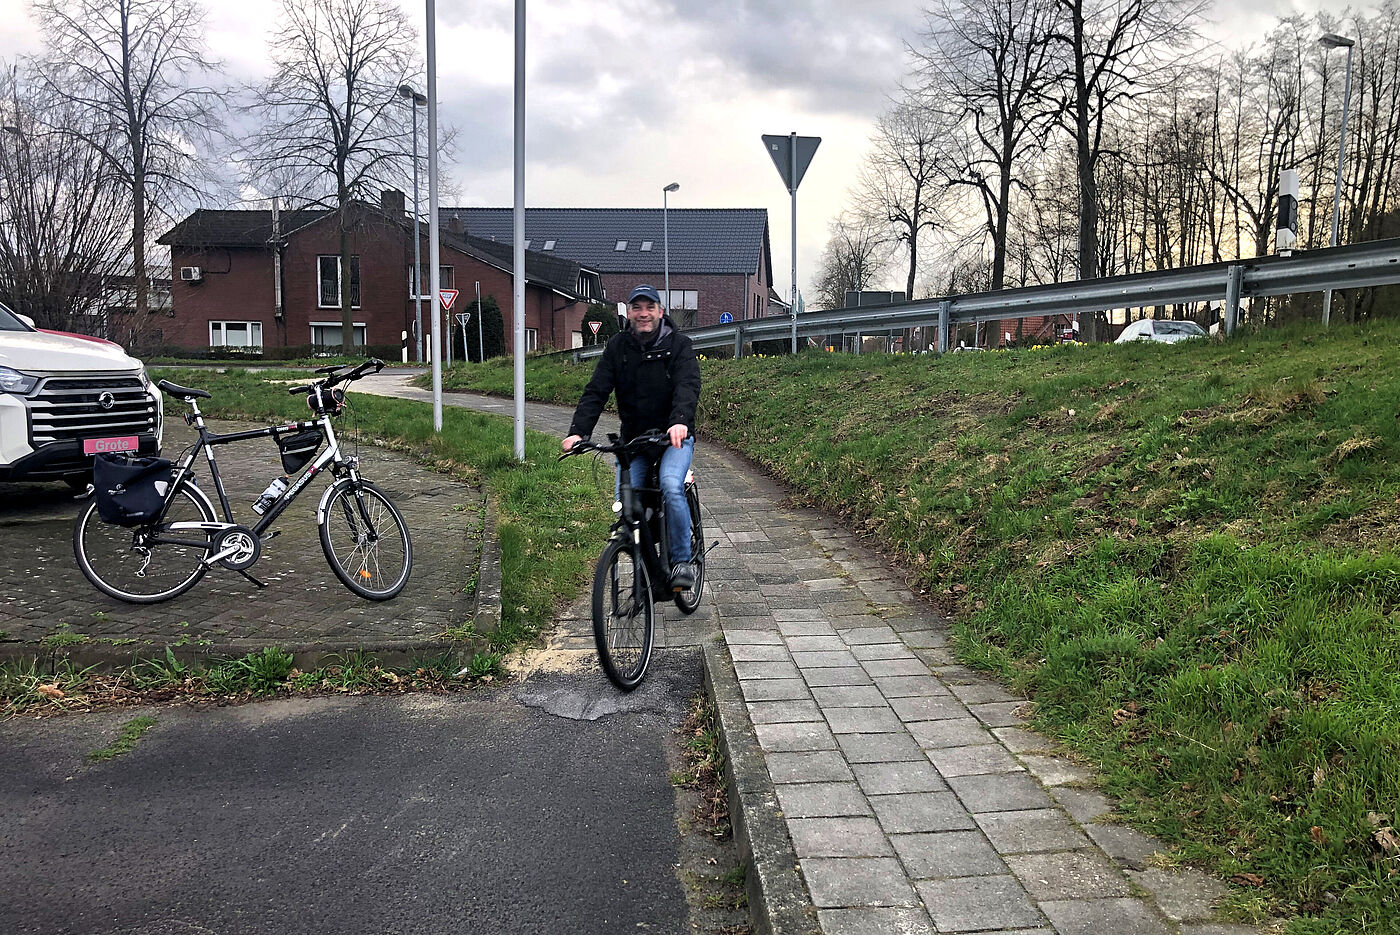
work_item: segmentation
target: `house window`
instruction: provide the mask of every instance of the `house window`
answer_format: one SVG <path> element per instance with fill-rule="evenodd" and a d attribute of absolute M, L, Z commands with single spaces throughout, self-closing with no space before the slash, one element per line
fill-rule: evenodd
<path fill-rule="evenodd" d="M 543 250 L 550 251 L 554 250 L 556 244 L 556 240 L 546 240 Z"/>
<path fill-rule="evenodd" d="M 329 346 L 342 346 L 342 324 L 338 322 L 311 322 L 311 341 L 312 345 Z M 353 338 L 355 346 L 364 346 L 367 342 L 366 324 L 357 321 L 353 326 L 354 331 Z"/>
<path fill-rule="evenodd" d="M 571 348 L 580 348 L 584 346 L 583 332 L 579 331 L 571 331 Z"/>
<path fill-rule="evenodd" d="M 670 300 L 667 304 L 667 311 L 692 310 L 698 309 L 698 290 L 671 290 L 669 294 Z"/>
<path fill-rule="evenodd" d="M 525 331 L 525 352 L 528 353 L 537 350 L 538 342 L 537 329 L 527 328 Z"/>
<path fill-rule="evenodd" d="M 642 241 L 640 249 L 643 252 L 651 252 L 653 245 L 653 241 Z"/>
<path fill-rule="evenodd" d="M 209 326 L 210 339 L 209 343 L 211 347 L 227 347 L 261 349 L 263 343 L 261 322 L 236 321 L 210 321 Z"/>
<path fill-rule="evenodd" d="M 423 285 L 424 291 L 419 292 L 417 283 L 414 282 L 414 268 L 410 265 L 407 269 L 409 285 L 410 298 L 427 300 L 431 297 L 427 290 L 430 286 L 425 274 Z M 440 266 L 439 271 L 441 288 L 446 289 L 455 288 L 454 266 Z"/>
<path fill-rule="evenodd" d="M 588 272 L 580 272 L 577 285 L 578 296 L 588 300 L 600 299 L 604 296 L 600 278 L 597 274 Z"/>
<path fill-rule="evenodd" d="M 615 250 L 620 252 L 626 250 L 628 241 L 624 240 L 620 240 L 616 242 Z"/>
<path fill-rule="evenodd" d="M 319 291 L 319 308 L 339 308 L 341 283 L 340 274 L 340 256 L 318 256 Z M 361 304 L 361 285 L 359 256 L 351 256 L 350 286 L 351 306 L 357 309 Z"/>

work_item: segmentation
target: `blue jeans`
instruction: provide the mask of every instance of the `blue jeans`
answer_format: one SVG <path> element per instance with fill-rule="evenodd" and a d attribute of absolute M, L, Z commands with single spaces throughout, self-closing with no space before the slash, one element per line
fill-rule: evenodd
<path fill-rule="evenodd" d="M 691 537 L 691 520 L 684 488 L 686 475 L 690 468 L 693 456 L 694 436 L 685 439 L 680 449 L 667 445 L 660 458 L 659 481 L 666 508 L 669 557 L 672 564 L 692 560 Z M 650 459 L 644 457 L 634 458 L 630 465 L 631 484 L 635 487 L 645 486 Z"/>

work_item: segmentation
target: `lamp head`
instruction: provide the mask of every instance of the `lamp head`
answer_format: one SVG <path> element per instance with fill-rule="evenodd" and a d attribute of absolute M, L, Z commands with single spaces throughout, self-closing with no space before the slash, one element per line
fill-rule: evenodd
<path fill-rule="evenodd" d="M 427 101 L 426 96 L 418 92 L 407 84 L 399 85 L 398 91 L 399 95 L 412 101 L 414 105 L 421 106 L 426 105 Z"/>
<path fill-rule="evenodd" d="M 672 182 L 663 189 L 664 192 L 674 192 L 678 190 L 680 186 L 678 182 Z"/>
<path fill-rule="evenodd" d="M 1329 48 L 1351 48 L 1354 44 L 1354 40 L 1346 37 L 1331 33 L 1326 33 L 1318 39 L 1319 43 Z"/>

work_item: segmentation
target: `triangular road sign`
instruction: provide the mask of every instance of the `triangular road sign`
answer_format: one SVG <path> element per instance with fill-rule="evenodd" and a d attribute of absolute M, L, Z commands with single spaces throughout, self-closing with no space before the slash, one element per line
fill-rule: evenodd
<path fill-rule="evenodd" d="M 796 191 L 821 141 L 821 137 L 813 137 L 762 135 L 763 142 L 785 185 L 790 193 Z M 792 144 L 795 139 L 797 145 L 796 156 L 796 170 L 794 178 L 792 159 Z"/>
<path fill-rule="evenodd" d="M 439 294 L 443 310 L 450 311 L 459 293 L 456 289 L 440 289 Z"/>
<path fill-rule="evenodd" d="M 588 324 L 593 334 L 596 336 L 599 332 L 602 323 L 599 321 L 590 321 Z"/>

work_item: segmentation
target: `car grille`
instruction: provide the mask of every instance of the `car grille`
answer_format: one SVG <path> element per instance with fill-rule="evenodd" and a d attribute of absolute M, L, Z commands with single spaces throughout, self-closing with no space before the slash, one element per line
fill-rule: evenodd
<path fill-rule="evenodd" d="M 28 399 L 31 441 L 36 446 L 53 442 L 98 437 L 151 434 L 156 431 L 157 415 L 155 404 L 147 394 L 141 380 L 134 376 L 113 376 L 109 377 L 51 377 L 44 380 L 37 393 Z M 103 408 L 99 401 L 105 392 L 113 397 L 111 408 Z"/>

